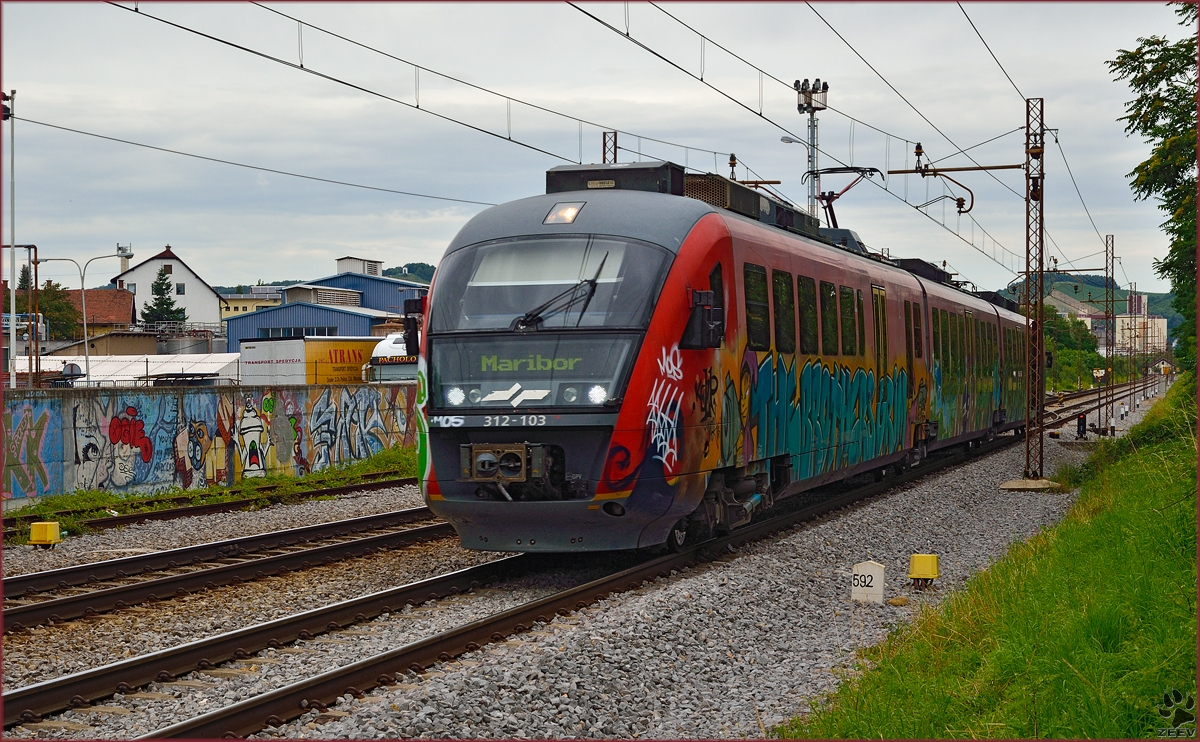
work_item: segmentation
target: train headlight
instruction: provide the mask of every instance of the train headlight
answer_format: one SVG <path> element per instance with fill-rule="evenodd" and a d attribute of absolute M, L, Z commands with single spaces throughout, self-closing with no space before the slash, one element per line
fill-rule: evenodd
<path fill-rule="evenodd" d="M 597 385 L 592 387 L 588 391 L 588 398 L 590 402 L 597 405 L 602 404 L 609 398 L 606 390 L 603 386 Z"/>
<path fill-rule="evenodd" d="M 482 399 L 482 395 L 481 391 L 477 388 L 472 388 L 468 394 L 468 399 L 473 403 L 477 403 Z"/>
<path fill-rule="evenodd" d="M 563 399 L 568 403 L 573 403 L 577 401 L 578 397 L 578 390 L 573 387 L 568 387 L 563 392 Z"/>
<path fill-rule="evenodd" d="M 445 396 L 447 403 L 453 406 L 460 406 L 466 399 L 466 394 L 462 388 L 454 387 L 446 391 Z"/>

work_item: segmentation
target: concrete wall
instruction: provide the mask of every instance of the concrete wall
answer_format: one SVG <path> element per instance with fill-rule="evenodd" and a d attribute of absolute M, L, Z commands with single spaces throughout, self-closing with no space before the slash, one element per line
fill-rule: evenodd
<path fill-rule="evenodd" d="M 300 474 L 367 457 L 393 445 L 415 445 L 415 384 L 359 385 L 189 388 L 131 388 L 6 390 L 0 439 L 4 440 L 0 487 L 6 508 L 23 504 L 26 498 L 84 489 L 107 489 L 122 492 L 153 492 L 175 486 L 198 489 L 273 473 Z"/>

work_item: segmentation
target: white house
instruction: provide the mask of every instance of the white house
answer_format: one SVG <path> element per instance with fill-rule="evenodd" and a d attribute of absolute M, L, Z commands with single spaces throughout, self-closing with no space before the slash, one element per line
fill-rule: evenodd
<path fill-rule="evenodd" d="M 172 296 L 177 306 L 185 308 L 188 323 L 220 323 L 222 318 L 222 306 L 229 304 L 214 289 L 172 252 L 171 246 L 167 245 L 163 251 L 124 271 L 112 279 L 112 283 L 133 293 L 135 314 L 140 322 L 142 311 L 147 303 L 152 301 L 151 285 L 156 279 L 160 269 L 165 268 L 170 277 L 172 285 Z"/>

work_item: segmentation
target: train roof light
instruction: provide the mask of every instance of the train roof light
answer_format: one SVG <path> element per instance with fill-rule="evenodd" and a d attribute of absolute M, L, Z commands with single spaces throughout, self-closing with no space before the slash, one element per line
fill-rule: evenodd
<path fill-rule="evenodd" d="M 561 202 L 555 204 L 542 222 L 544 224 L 572 224 L 586 202 Z"/>

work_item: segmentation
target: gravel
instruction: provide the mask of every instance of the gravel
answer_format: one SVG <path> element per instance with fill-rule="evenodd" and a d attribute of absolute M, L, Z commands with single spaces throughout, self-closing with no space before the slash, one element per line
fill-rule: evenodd
<path fill-rule="evenodd" d="M 1023 470 L 1024 447 L 1018 445 L 746 546 L 720 559 L 608 598 L 579 612 L 407 678 L 402 685 L 377 689 L 358 700 L 346 695 L 325 713 L 313 710 L 287 725 L 259 733 L 258 738 L 505 737 L 621 737 L 694 738 L 759 737 L 836 688 L 858 649 L 878 642 L 924 604 L 936 604 L 970 576 L 1004 555 L 1011 545 L 1060 520 L 1076 493 L 1012 493 L 997 487 Z M 194 673 L 211 687 L 154 684 L 147 690 L 164 697 L 115 697 L 105 705 L 131 711 L 75 710 L 55 718 L 90 725 L 80 729 L 13 728 L 5 736 L 116 738 L 148 733 L 178 720 L 423 637 L 540 596 L 587 576 L 563 570 L 559 576 L 458 597 L 379 619 L 344 632 L 296 645 L 320 654 L 272 649 L 233 665 L 249 671 L 226 680 Z M 849 601 L 851 566 L 869 558 L 886 565 L 885 598 L 908 597 L 907 606 L 860 604 Z M 907 585 L 908 556 L 913 553 L 938 553 L 941 576 L 932 589 L 917 592 Z M 1046 440 L 1045 471 L 1085 459 L 1086 450 Z M 122 623 L 96 646 L 142 631 L 140 626 Z M 204 614 L 211 625 L 232 628 L 220 612 Z M 1139 419 L 1145 405 L 1115 425 L 1124 430 Z M 176 632 L 193 632 L 194 619 L 177 625 Z M 319 604 L 307 595 L 295 610 Z M 195 602 L 218 605 L 206 594 Z M 234 601 L 225 601 L 221 611 L 232 612 Z M 12 662 L 7 638 L 4 661 Z"/>
<path fill-rule="evenodd" d="M 5 577 L 118 558 L 135 554 L 169 549 L 357 517 L 425 505 L 416 486 L 399 487 L 350 493 L 328 500 L 310 500 L 294 504 L 276 504 L 260 510 L 230 512 L 161 521 L 153 521 L 67 538 L 53 549 L 39 550 L 32 546 L 6 546 L 3 550 L 3 565 Z"/>
<path fill-rule="evenodd" d="M 504 556 L 498 553 L 462 550 L 455 536 L 236 585 L 225 586 L 151 604 L 120 609 L 91 618 L 41 626 L 5 635 L 3 649 L 3 687 L 5 691 L 230 631 L 479 564 Z"/>

